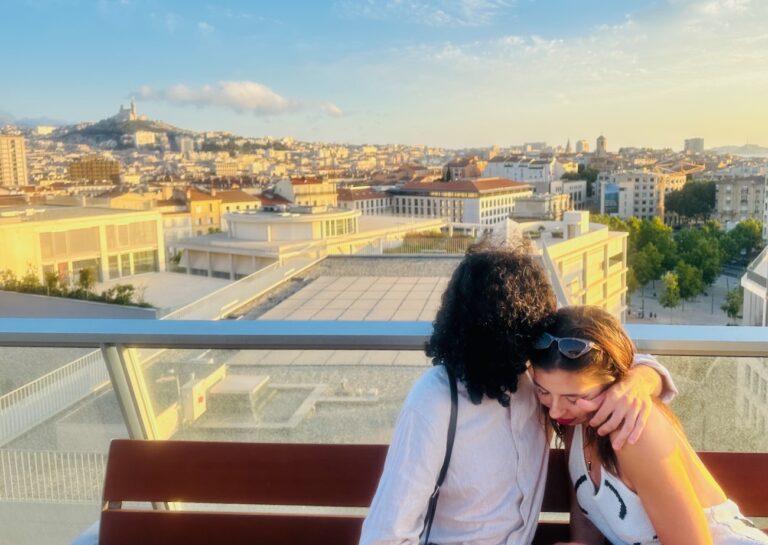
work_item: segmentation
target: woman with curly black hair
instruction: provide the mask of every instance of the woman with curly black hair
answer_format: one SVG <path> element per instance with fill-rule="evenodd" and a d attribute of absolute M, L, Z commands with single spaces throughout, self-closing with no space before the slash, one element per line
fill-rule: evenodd
<path fill-rule="evenodd" d="M 543 495 L 548 457 L 548 442 L 541 419 L 541 410 L 525 368 L 534 339 L 540 336 L 556 307 L 556 297 L 542 265 L 525 247 L 505 248 L 481 244 L 470 249 L 455 271 L 445 292 L 426 351 L 435 365 L 418 380 L 407 397 L 397 423 L 379 486 L 363 528 L 360 545 L 418 544 L 429 502 L 445 457 L 451 405 L 448 368 L 456 378 L 458 385 L 457 421 L 452 453 L 434 517 L 429 541 L 440 544 L 509 545 L 530 543 L 535 531 Z M 651 397 L 660 393 L 665 370 L 649 357 L 609 390 L 594 419 L 605 420 L 600 431 L 605 434 L 621 427 L 619 441 L 637 439 L 652 404 Z M 674 394 L 674 385 L 665 390 Z"/>

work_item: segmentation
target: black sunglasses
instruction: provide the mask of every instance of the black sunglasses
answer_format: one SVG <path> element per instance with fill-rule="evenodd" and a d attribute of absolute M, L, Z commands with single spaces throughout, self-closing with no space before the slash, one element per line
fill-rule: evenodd
<path fill-rule="evenodd" d="M 594 349 L 600 350 L 599 346 L 593 342 L 588 340 L 570 337 L 556 337 L 548 333 L 543 333 L 541 337 L 534 342 L 534 348 L 538 350 L 546 350 L 556 341 L 558 350 L 564 357 L 571 359 L 576 359 L 584 355 Z"/>

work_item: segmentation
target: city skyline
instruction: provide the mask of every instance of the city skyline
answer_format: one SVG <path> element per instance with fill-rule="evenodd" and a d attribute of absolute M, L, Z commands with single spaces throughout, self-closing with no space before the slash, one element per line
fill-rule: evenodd
<path fill-rule="evenodd" d="M 147 116 L 197 131 L 222 130 L 245 136 L 290 136 L 307 141 L 420 144 L 453 148 L 514 145 L 527 141 L 545 141 L 557 145 L 607 134 L 610 148 L 641 146 L 681 148 L 684 138 L 703 137 L 708 147 L 744 144 L 768 145 L 760 128 L 768 119 L 761 100 L 768 88 L 768 36 L 762 28 L 768 17 L 768 6 L 753 0 L 695 0 L 582 2 L 577 12 L 566 0 L 546 2 L 492 0 L 332 2 L 322 6 L 310 3 L 259 6 L 258 12 L 245 2 L 230 2 L 215 6 L 200 2 L 30 0 L 3 8 L 8 15 L 0 23 L 0 45 L 21 52 L 8 57 L 0 97 L 0 117 L 61 119 L 68 122 L 95 121 L 112 115 L 116 105 L 134 96 Z M 38 40 L 29 42 L 29 25 L 36 25 Z"/>

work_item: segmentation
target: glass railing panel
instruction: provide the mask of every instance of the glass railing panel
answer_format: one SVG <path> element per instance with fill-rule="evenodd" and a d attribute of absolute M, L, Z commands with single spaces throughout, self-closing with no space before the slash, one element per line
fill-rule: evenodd
<path fill-rule="evenodd" d="M 420 351 L 394 350 L 255 350 L 169 350 L 145 360 L 141 364 L 152 405 L 158 438 L 169 439 L 280 442 L 346 443 L 388 443 L 398 412 L 411 386 L 430 365 L 427 357 Z"/>
<path fill-rule="evenodd" d="M 2 347 L 0 351 L 0 381 L 5 387 L 0 400 L 0 520 L 3 545 L 25 545 L 31 543 L 43 545 L 69 543 L 98 519 L 108 447 L 111 439 L 127 437 L 125 424 L 100 351 L 91 349 Z"/>
<path fill-rule="evenodd" d="M 684 428 L 692 445 L 696 450 L 703 451 L 768 452 L 768 358 L 680 356 L 663 356 L 658 359 L 670 369 L 680 393 L 671 406 Z"/>

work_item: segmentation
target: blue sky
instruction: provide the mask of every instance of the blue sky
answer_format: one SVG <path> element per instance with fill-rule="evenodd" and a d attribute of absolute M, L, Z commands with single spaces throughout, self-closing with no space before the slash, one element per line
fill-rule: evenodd
<path fill-rule="evenodd" d="M 249 136 L 271 135 L 332 142 L 429 144 L 451 147 L 505 145 L 537 140 L 558 143 L 605 134 L 612 149 L 623 145 L 682 146 L 683 137 L 702 136 L 708 146 L 749 142 L 768 146 L 768 92 L 768 3 L 761 0 L 381 0 L 314 2 L 110 0 L 15 0 L 4 4 L 0 27 L 0 44 L 3 79 L 0 83 L 0 110 L 18 118 L 43 116 L 73 121 L 102 119 L 135 96 L 142 114 L 194 130 L 226 130 Z"/>

